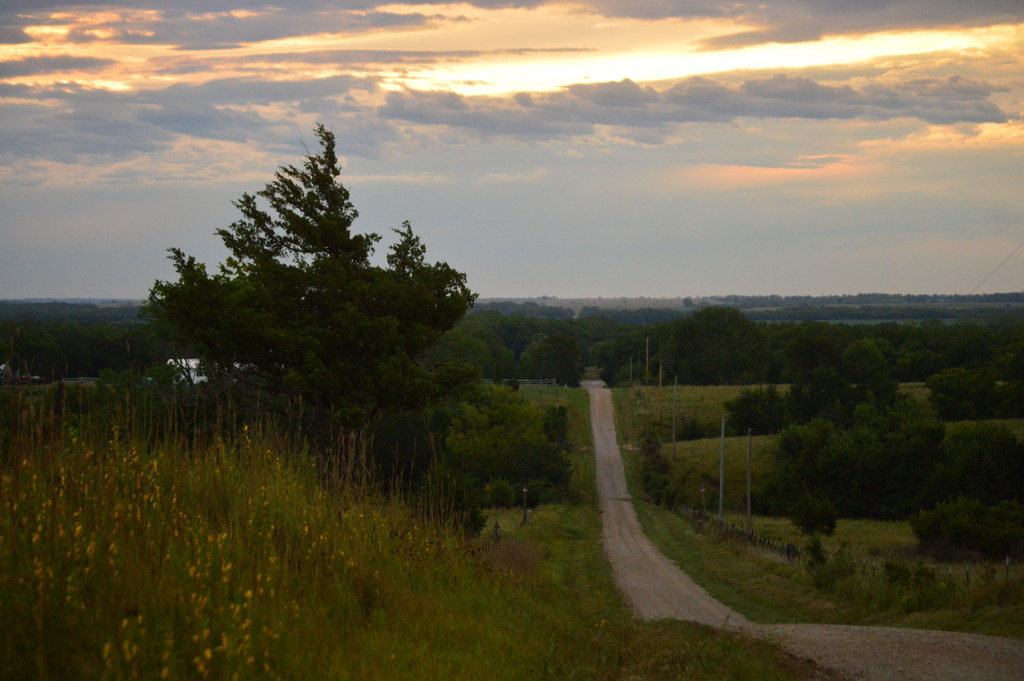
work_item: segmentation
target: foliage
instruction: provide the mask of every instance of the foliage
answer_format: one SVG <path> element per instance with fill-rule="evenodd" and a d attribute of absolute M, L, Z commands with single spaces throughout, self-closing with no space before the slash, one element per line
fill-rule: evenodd
<path fill-rule="evenodd" d="M 940 454 L 926 478 L 926 501 L 932 504 L 963 495 L 990 506 L 1006 501 L 1024 502 L 1024 444 L 1013 435 L 1005 425 L 982 422 L 967 422 L 949 425 L 941 447 Z"/>
<path fill-rule="evenodd" d="M 155 678 L 381 680 L 416 678 L 437 681 L 583 678 L 610 681 L 636 676 L 655 681 L 673 679 L 759 678 L 773 681 L 812 677 L 812 669 L 794 663 L 771 645 L 680 622 L 647 623 L 634 620 L 620 603 L 601 551 L 597 508 L 585 505 L 542 509 L 513 539 L 534 560 L 526 568 L 495 562 L 485 543 L 379 493 L 358 474 L 364 465 L 356 449 L 342 448 L 314 465 L 301 448 L 270 432 L 250 427 L 226 434 L 210 447 L 173 439 L 151 448 L 100 432 L 88 433 L 88 441 L 103 440 L 94 448 L 77 435 L 38 440 L 17 432 L 0 466 L 0 679 Z M 11 421 L 31 421 L 34 414 L 22 413 Z"/>
<path fill-rule="evenodd" d="M 529 376 L 539 378 L 554 378 L 557 384 L 572 387 L 578 387 L 581 373 L 579 346 L 574 338 L 566 334 L 552 334 L 539 339 L 530 345 L 524 352 L 524 362 Z"/>
<path fill-rule="evenodd" d="M 96 377 L 104 369 L 114 371 L 134 370 L 141 373 L 151 364 L 162 360 L 158 349 L 159 343 L 152 330 L 140 324 L 80 323 L 57 321 L 0 321 L 0 364 L 7 364 L 15 371 L 24 376 L 38 376 L 47 381 L 71 377 Z"/>
<path fill-rule="evenodd" d="M 506 347 L 493 329 L 483 324 L 475 323 L 473 318 L 469 317 L 460 322 L 457 326 L 446 332 L 423 354 L 422 360 L 425 365 L 434 369 L 447 366 L 456 367 L 467 365 L 477 368 L 483 378 L 498 382 L 515 377 L 519 374 L 516 360 L 512 352 Z"/>
<path fill-rule="evenodd" d="M 570 428 L 569 419 L 569 409 L 567 405 L 563 404 L 554 404 L 544 407 L 544 429 L 545 435 L 549 441 L 557 444 L 562 448 L 566 450 L 570 449 L 571 445 L 569 432 Z"/>
<path fill-rule="evenodd" d="M 581 319 L 590 318 L 602 318 L 634 325 L 650 325 L 663 322 L 670 322 L 690 315 L 692 311 L 686 310 L 648 307 L 633 309 L 618 309 L 602 308 L 594 306 L 583 306 L 578 314 Z"/>
<path fill-rule="evenodd" d="M 564 495 L 569 478 L 570 466 L 563 447 L 549 437 L 549 431 L 545 428 L 546 414 L 542 408 L 525 402 L 507 388 L 493 386 L 480 389 L 476 400 L 462 404 L 452 421 L 445 445 L 446 466 L 453 471 L 466 476 L 481 490 L 487 484 L 502 480 L 524 483 L 530 491 L 529 503 L 533 505 Z"/>
<path fill-rule="evenodd" d="M 517 495 L 516 488 L 507 480 L 502 478 L 498 478 L 491 481 L 485 485 L 486 499 L 487 505 L 492 508 L 508 508 L 516 505 L 517 499 Z"/>
<path fill-rule="evenodd" d="M 831 556 L 824 550 L 819 537 L 815 535 L 810 538 L 805 547 L 805 554 L 807 555 L 806 568 L 815 587 L 826 592 L 835 592 L 842 581 L 856 574 L 856 566 L 846 551 L 841 550 Z"/>
<path fill-rule="evenodd" d="M 684 480 L 679 480 L 673 476 L 668 460 L 663 452 L 659 439 L 649 430 L 642 443 L 640 468 L 642 485 L 644 490 L 653 503 L 671 508 L 685 501 L 683 493 Z"/>
<path fill-rule="evenodd" d="M 962 420 L 1017 416 L 1024 413 L 1020 381 L 1002 382 L 997 380 L 998 375 L 993 365 L 974 369 L 955 367 L 945 369 L 928 378 L 926 384 L 930 391 L 929 400 L 941 417 L 947 420 Z M 1009 368 L 1015 359 L 1009 357 L 1005 361 Z"/>
<path fill-rule="evenodd" d="M 307 157 L 302 167 L 282 166 L 271 183 L 255 195 L 246 193 L 234 203 L 243 218 L 217 232 L 230 253 L 214 275 L 208 274 L 205 266 L 175 247 L 169 251 L 179 280 L 155 283 L 146 312 L 172 336 L 203 359 L 211 368 L 256 389 L 286 396 L 294 413 L 320 418 L 328 416 L 344 426 L 362 426 L 380 407 L 418 407 L 469 376 L 458 370 L 428 372 L 416 359 L 463 315 L 474 299 L 463 276 L 444 263 L 427 264 L 424 247 L 407 222 L 396 231 L 397 241 L 389 250 L 386 268 L 370 263 L 379 235 L 355 233 L 350 227 L 358 215 L 345 188 L 337 179 L 340 173 L 333 133 L 320 125 L 316 129 L 321 151 Z"/>
<path fill-rule="evenodd" d="M 830 535 L 834 533 L 836 527 L 837 517 L 835 508 L 826 495 L 820 492 L 806 491 L 793 505 L 790 512 L 790 518 L 794 525 L 805 534 L 812 535 L 819 533 Z"/>
<path fill-rule="evenodd" d="M 923 492 L 922 482 L 935 467 L 944 433 L 943 426 L 912 401 L 904 400 L 883 411 L 866 404 L 857 409 L 849 428 L 844 428 L 828 420 L 818 418 L 806 424 L 789 426 L 778 435 L 774 450 L 775 463 L 766 486 L 767 506 L 777 512 L 783 512 L 807 489 L 820 490 L 832 500 L 839 515 L 845 517 L 904 518 L 921 507 Z"/>
<path fill-rule="evenodd" d="M 938 556 L 947 558 L 974 552 L 986 557 L 998 560 L 1006 556 L 1024 557 L 1024 505 L 1015 501 L 1004 501 L 995 505 L 987 505 L 977 499 L 961 496 L 955 500 L 942 503 L 929 511 L 922 511 L 911 520 L 911 525 L 923 548 Z"/>
<path fill-rule="evenodd" d="M 479 312 L 492 311 L 507 315 L 517 315 L 537 319 L 571 319 L 574 315 L 573 311 L 569 308 L 540 304 L 534 301 L 526 301 L 522 303 L 511 301 L 486 301 L 479 304 L 475 309 Z"/>
<path fill-rule="evenodd" d="M 687 384 L 713 385 L 730 384 L 749 384 L 763 379 L 766 374 L 765 350 L 766 346 L 763 331 L 739 311 L 726 307 L 707 307 L 686 318 L 666 325 L 661 356 L 668 374 Z"/>
<path fill-rule="evenodd" d="M 28 301 L 0 301 L 0 320 L 8 320 L 18 322 L 35 321 L 49 323 L 55 322 L 62 323 L 73 322 L 85 325 L 92 325 L 97 323 L 112 324 L 125 324 L 138 323 L 140 305 L 139 301 L 115 301 L 89 302 L 49 301 L 44 302 Z"/>
<path fill-rule="evenodd" d="M 728 423 L 733 432 L 744 433 L 749 429 L 755 435 L 771 434 L 779 431 L 786 423 L 786 412 L 785 401 L 775 385 L 743 388 L 738 397 L 728 401 L 724 405 L 729 414 Z"/>

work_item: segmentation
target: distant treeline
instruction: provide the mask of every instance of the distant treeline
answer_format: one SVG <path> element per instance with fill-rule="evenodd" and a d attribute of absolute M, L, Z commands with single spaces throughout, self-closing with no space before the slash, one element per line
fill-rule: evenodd
<path fill-rule="evenodd" d="M 771 309 L 750 309 L 744 311 L 750 319 L 757 321 L 877 321 L 946 320 L 975 319 L 1003 312 L 1021 311 L 1022 307 L 1008 303 L 988 304 L 981 303 L 965 306 L 950 303 L 944 304 L 902 306 L 898 305 L 850 306 L 820 305 L 804 305 Z"/>
<path fill-rule="evenodd" d="M 919 308 L 922 318 L 910 323 L 882 323 L 870 318 L 871 309 L 892 316 L 893 309 L 851 307 L 789 308 L 789 317 L 796 311 L 864 322 L 850 325 L 825 323 L 821 319 L 754 322 L 764 311 L 743 312 L 730 306 L 712 306 L 682 310 L 606 310 L 587 306 L 576 318 L 568 308 L 549 308 L 537 303 L 502 302 L 478 307 L 428 351 L 421 361 L 434 365 L 462 363 L 477 367 L 482 377 L 498 381 L 520 378 L 554 378 L 572 385 L 586 366 L 598 367 L 604 380 L 613 385 L 633 380 L 661 380 L 692 384 L 790 383 L 810 344 L 821 362 L 831 361 L 857 340 L 874 339 L 895 380 L 920 382 L 945 369 L 988 366 L 1016 355 L 1024 341 L 1024 312 L 997 307 L 984 316 L 940 322 L 924 316 L 932 307 Z M 187 350 L 170 346 L 137 315 L 138 306 L 111 307 L 92 304 L 0 302 L 2 314 L 26 313 L 16 320 L 0 321 L 0 360 L 23 374 L 54 378 L 95 375 L 102 369 L 145 371 L 148 366 L 187 355 Z"/>
<path fill-rule="evenodd" d="M 637 325 L 646 325 L 671 321 L 687 317 L 706 307 L 720 306 L 743 310 L 753 321 L 895 321 L 936 319 L 941 320 L 973 319 L 1007 311 L 1020 311 L 1024 306 L 1024 293 L 1001 293 L 978 295 L 922 295 L 866 294 L 835 296 L 728 296 L 702 299 L 684 298 L 681 307 L 645 307 L 641 308 L 585 306 L 576 313 L 572 308 L 535 302 L 493 301 L 477 304 L 473 312 L 498 312 L 505 315 L 518 315 L 539 319 L 601 318 Z"/>
<path fill-rule="evenodd" d="M 850 306 L 873 305 L 896 305 L 949 304 L 953 305 L 974 304 L 1024 304 L 1024 292 L 997 293 L 968 295 L 944 294 L 903 294 L 869 293 L 823 296 L 781 296 L 777 295 L 759 296 L 749 296 L 733 295 L 718 297 L 714 299 L 718 303 L 742 309 L 760 308 L 818 306 L 837 305 Z"/>
<path fill-rule="evenodd" d="M 478 303 L 473 308 L 473 312 L 497 312 L 505 315 L 518 314 L 532 318 L 543 319 L 572 319 L 575 315 L 574 311 L 568 308 L 545 305 L 532 301 L 520 303 L 512 301 L 492 301 L 494 302 Z"/>
<path fill-rule="evenodd" d="M 0 383 L 21 376 L 37 376 L 45 381 L 76 377 L 95 377 L 105 370 L 118 372 L 131 370 L 141 374 L 156 364 L 163 364 L 170 355 L 166 343 L 161 341 L 150 325 L 138 323 L 111 322 L 27 321 L 0 321 L 0 364 L 6 367 L 0 378 Z"/>
<path fill-rule="evenodd" d="M 106 302 L 102 303 L 55 301 L 0 301 L 0 320 L 20 321 L 54 321 L 84 323 L 108 323 L 115 324 L 138 323 L 141 302 Z"/>
<path fill-rule="evenodd" d="M 1024 292 L 971 295 L 936 295 L 868 294 L 829 296 L 727 296 L 703 299 L 685 298 L 681 307 L 647 307 L 639 308 L 584 306 L 578 313 L 569 307 L 545 304 L 532 301 L 490 301 L 477 304 L 471 313 L 490 312 L 541 319 L 601 318 L 637 325 L 645 325 L 671 321 L 692 315 L 697 310 L 710 306 L 726 306 L 744 310 L 748 317 L 756 321 L 807 321 L 956 319 L 975 318 L 1024 305 Z M 86 323 L 139 323 L 140 301 L 4 300 L 0 300 L 0 320 L 23 321 L 56 321 Z"/>

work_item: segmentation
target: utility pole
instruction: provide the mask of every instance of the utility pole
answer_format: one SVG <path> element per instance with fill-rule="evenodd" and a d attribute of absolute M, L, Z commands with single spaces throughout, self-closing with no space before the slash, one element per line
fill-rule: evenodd
<path fill-rule="evenodd" d="M 673 384 L 672 417 L 672 449 L 673 461 L 675 460 L 676 448 L 676 401 L 677 379 L 676 377 Z"/>
<path fill-rule="evenodd" d="M 649 348 L 649 336 L 645 336 L 645 373 L 644 378 L 646 384 L 650 379 L 649 361 L 650 357 Z"/>
<path fill-rule="evenodd" d="M 752 530 L 751 495 L 751 428 L 748 427 L 747 438 L 747 477 L 746 481 L 747 503 L 747 531 L 749 534 Z"/>
<path fill-rule="evenodd" d="M 725 466 L 724 462 L 725 450 L 725 427 L 726 417 L 723 413 L 721 417 L 720 460 L 720 473 L 719 496 L 719 518 L 720 522 L 724 522 L 724 488 Z"/>

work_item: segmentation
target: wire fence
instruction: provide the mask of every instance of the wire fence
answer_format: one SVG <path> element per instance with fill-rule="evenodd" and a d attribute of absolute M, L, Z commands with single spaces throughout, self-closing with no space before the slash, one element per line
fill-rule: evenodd
<path fill-rule="evenodd" d="M 1007 557 L 1000 561 L 948 562 L 928 560 L 912 561 L 896 556 L 865 556 L 843 549 L 843 558 L 853 573 L 873 583 L 904 582 L 922 580 L 968 589 L 984 587 L 1000 582 L 1024 581 L 1024 562 Z M 722 520 L 702 510 L 683 507 L 675 511 L 688 519 L 698 532 L 715 536 L 723 540 L 742 545 L 780 561 L 795 563 L 805 563 L 812 559 L 804 548 L 751 531 L 740 525 Z"/>
<path fill-rule="evenodd" d="M 554 386 L 558 385 L 555 379 L 551 378 L 552 379 L 505 379 L 498 381 L 491 379 L 483 379 L 483 384 L 491 384 L 529 386 Z"/>

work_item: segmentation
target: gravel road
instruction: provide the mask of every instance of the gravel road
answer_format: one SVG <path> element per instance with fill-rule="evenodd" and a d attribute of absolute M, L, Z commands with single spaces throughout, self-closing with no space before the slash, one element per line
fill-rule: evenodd
<path fill-rule="evenodd" d="M 599 382 L 584 383 L 589 393 L 594 436 L 598 491 L 603 522 L 602 539 L 618 589 L 635 615 L 642 619 L 681 619 L 775 641 L 793 654 L 852 678 L 868 681 L 929 681 L 940 679 L 955 681 L 1024 681 L 1024 642 L 1005 638 L 925 630 L 809 624 L 759 625 L 715 600 L 666 557 L 643 534 L 627 488 L 622 461 L 616 439 L 611 392 Z"/>

